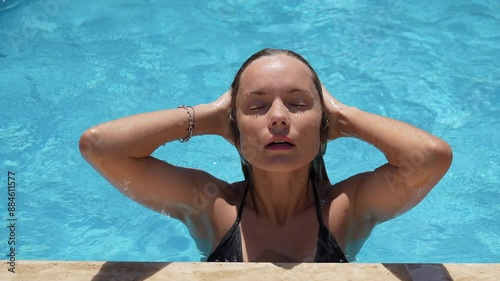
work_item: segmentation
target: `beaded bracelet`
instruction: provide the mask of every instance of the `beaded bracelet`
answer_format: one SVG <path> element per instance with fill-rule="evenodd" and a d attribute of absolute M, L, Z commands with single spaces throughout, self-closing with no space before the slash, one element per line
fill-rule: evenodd
<path fill-rule="evenodd" d="M 189 133 L 189 135 L 185 138 L 178 140 L 182 143 L 186 142 L 192 137 L 194 129 L 195 123 L 195 113 L 194 108 L 190 106 L 181 105 L 177 107 L 180 108 L 184 108 L 186 111 L 189 117 L 189 126 L 187 130 Z M 189 110 L 189 108 L 191 108 L 193 112 L 191 115 L 191 112 Z"/>

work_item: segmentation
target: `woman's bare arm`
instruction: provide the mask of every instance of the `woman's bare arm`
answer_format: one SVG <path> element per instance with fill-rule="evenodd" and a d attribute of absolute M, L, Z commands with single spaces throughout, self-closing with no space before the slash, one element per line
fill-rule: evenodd
<path fill-rule="evenodd" d="M 325 100 L 331 125 L 328 138 L 333 139 L 343 136 L 356 137 L 373 145 L 383 152 L 389 162 L 371 172 L 363 173 L 349 179 L 354 188 L 358 188 L 355 192 L 353 216 L 353 227 L 354 239 L 362 238 L 368 235 L 376 224 L 385 221 L 403 213 L 418 204 L 439 181 L 445 174 L 451 165 L 452 153 L 450 146 L 444 141 L 424 131 L 402 122 L 343 105 L 332 97 L 325 88 Z"/>
<path fill-rule="evenodd" d="M 184 221 L 194 222 L 209 210 L 208 198 L 203 194 L 203 187 L 208 184 L 220 186 L 224 183 L 205 172 L 193 169 L 178 167 L 149 156 L 162 144 L 188 137 L 189 116 L 184 108 L 178 108 L 134 115 L 104 123 L 91 128 L 84 132 L 80 140 L 80 150 L 84 158 L 105 178 L 114 186 L 128 197 L 158 212 L 167 213 L 171 216 Z M 226 127 L 220 111 L 227 104 L 213 103 L 194 106 L 195 125 L 193 135 L 214 134 L 226 137 L 224 131 Z"/>

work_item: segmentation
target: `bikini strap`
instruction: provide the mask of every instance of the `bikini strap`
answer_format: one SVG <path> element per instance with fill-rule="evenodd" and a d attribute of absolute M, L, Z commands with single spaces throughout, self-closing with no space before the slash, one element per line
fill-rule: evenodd
<path fill-rule="evenodd" d="M 320 224 L 322 226 L 324 226 L 321 210 L 320 200 L 319 200 L 316 188 L 316 186 L 313 181 L 312 183 L 312 187 L 315 200 L 315 204 L 317 216 Z"/>
<path fill-rule="evenodd" d="M 242 200 L 238 209 L 236 223 L 239 223 L 241 218 L 242 213 L 245 200 L 248 190 L 249 189 L 251 180 L 249 180 L 245 186 L 244 193 L 242 199 Z"/>

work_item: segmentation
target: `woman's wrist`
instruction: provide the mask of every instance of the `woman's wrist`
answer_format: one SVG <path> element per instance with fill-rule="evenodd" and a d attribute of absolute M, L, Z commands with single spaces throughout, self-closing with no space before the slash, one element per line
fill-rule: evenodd
<path fill-rule="evenodd" d="M 342 105 L 343 106 L 334 113 L 335 117 L 335 124 L 334 128 L 335 130 L 334 134 L 338 137 L 355 137 L 359 138 L 358 134 L 355 131 L 352 127 L 352 120 L 356 115 L 360 113 L 359 109 L 355 107 Z"/>
<path fill-rule="evenodd" d="M 333 140 L 342 137 L 347 137 L 354 136 L 349 128 L 349 124 L 348 119 L 353 111 L 357 110 L 355 107 L 347 106 L 333 99 L 328 99 L 330 100 L 325 100 L 329 125 L 328 140 Z"/>
<path fill-rule="evenodd" d="M 217 99 L 209 104 L 213 111 L 214 116 L 213 117 L 213 122 L 215 123 L 215 127 L 212 134 L 218 135 L 222 137 L 232 144 L 234 144 L 234 140 L 232 132 L 230 126 L 230 115 L 232 103 L 231 100 L 231 93 L 229 89 Z"/>
<path fill-rule="evenodd" d="M 193 107 L 196 115 L 195 126 L 194 130 L 193 135 L 219 135 L 219 129 L 220 125 L 219 118 L 217 113 L 217 109 L 215 108 L 213 104 L 209 103 L 210 104 L 200 104 Z"/>

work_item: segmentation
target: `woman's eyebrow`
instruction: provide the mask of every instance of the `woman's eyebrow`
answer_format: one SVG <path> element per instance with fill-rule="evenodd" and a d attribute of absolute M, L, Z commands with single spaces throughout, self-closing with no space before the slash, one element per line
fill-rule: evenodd
<path fill-rule="evenodd" d="M 302 92 L 307 94 L 311 94 L 310 91 L 304 89 L 296 88 L 291 88 L 286 92 L 293 93 L 298 92 Z"/>
<path fill-rule="evenodd" d="M 311 95 L 313 94 L 309 91 L 304 89 L 296 88 L 289 88 L 285 90 L 285 92 L 290 93 L 294 93 L 298 92 L 305 93 Z M 253 95 L 262 96 L 267 94 L 266 91 L 260 90 L 257 90 L 253 91 L 247 92 L 248 95 Z"/>
<path fill-rule="evenodd" d="M 257 91 L 251 91 L 246 94 L 251 95 L 255 95 L 259 96 L 266 95 L 265 91 L 259 90 L 255 90 Z"/>

